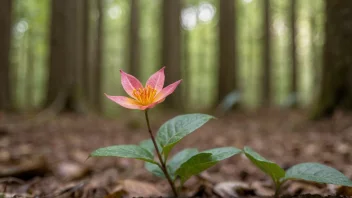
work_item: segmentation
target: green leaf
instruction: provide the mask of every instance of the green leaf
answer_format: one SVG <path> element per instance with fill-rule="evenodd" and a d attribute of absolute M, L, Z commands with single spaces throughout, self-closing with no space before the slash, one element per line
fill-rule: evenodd
<path fill-rule="evenodd" d="M 185 115 L 177 116 L 174 118 L 168 121 L 161 126 L 157 134 L 156 138 L 160 144 L 162 148 L 162 152 L 165 158 L 166 160 L 167 158 L 169 153 L 176 143 L 177 143 L 183 138 L 194 131 L 199 128 L 207 122 L 214 117 L 209 115 L 203 114 L 187 114 Z"/>
<path fill-rule="evenodd" d="M 148 163 L 150 162 L 145 162 L 145 168 L 150 172 L 156 176 L 164 178 L 166 178 L 163 172 L 160 167 L 156 164 Z"/>
<path fill-rule="evenodd" d="M 190 149 L 185 149 L 178 153 L 174 155 L 172 159 L 169 161 L 168 165 L 172 171 L 174 173 L 181 165 L 182 164 L 198 153 L 198 150 L 194 148 L 188 148 Z"/>
<path fill-rule="evenodd" d="M 146 161 L 144 165 L 147 170 L 156 176 L 160 177 L 165 178 L 165 176 L 163 172 L 157 164 L 154 164 Z M 140 146 L 145 149 L 152 153 L 154 153 L 155 148 L 153 143 L 151 139 L 147 139 L 140 142 Z"/>
<path fill-rule="evenodd" d="M 223 147 L 221 148 L 216 148 L 204 151 L 201 153 L 211 153 L 212 155 L 212 159 L 216 161 L 220 161 L 242 152 L 243 151 L 234 147 Z"/>
<path fill-rule="evenodd" d="M 352 186 L 352 181 L 339 171 L 331 167 L 317 163 L 301 163 L 303 164 L 298 164 L 292 167 L 286 171 L 286 174 L 283 180 L 293 179 L 311 181 L 319 183 L 333 184 L 337 185 L 346 186 Z"/>
<path fill-rule="evenodd" d="M 144 140 L 140 142 L 139 146 L 147 150 L 151 153 L 153 153 L 155 149 L 154 145 L 151 139 L 146 139 L 148 140 Z"/>
<path fill-rule="evenodd" d="M 100 148 L 94 151 L 89 155 L 92 157 L 99 157 L 108 156 L 113 157 L 132 158 L 137 159 L 149 162 L 156 164 L 156 162 L 154 161 L 152 153 L 138 145 L 119 145 L 115 146 L 111 146 L 103 148 Z"/>
<path fill-rule="evenodd" d="M 175 175 L 180 176 L 181 180 L 181 184 L 188 180 L 191 176 L 198 174 L 207 169 L 213 166 L 218 162 L 241 152 L 241 150 L 233 147 L 225 147 L 223 148 L 217 148 L 205 151 L 202 152 L 195 155 L 189 159 L 185 162 L 176 170 Z"/>
<path fill-rule="evenodd" d="M 280 166 L 273 162 L 266 159 L 254 151 L 250 148 L 249 147 L 245 147 L 244 150 L 245 155 L 250 159 L 250 161 L 265 173 L 269 175 L 273 180 L 276 185 L 277 185 L 280 183 L 280 179 L 284 177 L 285 177 L 285 172 Z"/>
<path fill-rule="evenodd" d="M 169 175 L 174 181 L 175 177 L 175 172 L 179 167 L 180 165 L 189 159 L 189 158 L 198 153 L 198 150 L 196 149 L 184 149 L 184 150 L 178 153 L 171 159 L 167 165 Z M 159 166 L 158 165 L 147 162 L 145 164 L 145 168 L 150 172 L 155 175 L 159 177 L 165 178 L 165 176 L 163 172 Z"/>

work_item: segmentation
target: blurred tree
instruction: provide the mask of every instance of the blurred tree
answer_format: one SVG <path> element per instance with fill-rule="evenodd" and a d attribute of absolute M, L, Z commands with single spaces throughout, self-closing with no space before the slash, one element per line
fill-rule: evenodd
<path fill-rule="evenodd" d="M 324 59 L 322 75 L 322 84 L 319 96 L 315 104 L 313 111 L 313 117 L 316 118 L 333 114 L 335 108 L 352 109 L 352 53 L 351 55 L 352 47 L 352 0 L 344 0 L 336 1 L 326 0 L 326 15 L 325 32 Z"/>
<path fill-rule="evenodd" d="M 226 95 L 233 91 L 237 88 L 236 83 L 237 78 L 236 77 L 236 70 L 237 72 L 236 65 L 237 58 L 236 47 L 236 33 L 235 29 L 236 24 L 235 15 L 235 6 L 236 2 L 233 0 L 220 0 L 220 13 L 219 40 L 220 48 L 219 56 L 219 60 L 218 83 L 218 102 L 222 102 Z"/>
<path fill-rule="evenodd" d="M 317 15 L 317 7 L 319 6 L 315 0 L 313 4 L 313 1 L 310 5 L 309 21 L 311 30 L 310 37 L 311 47 L 310 45 L 311 51 L 311 62 L 313 66 L 315 72 L 313 73 L 312 80 L 315 88 L 312 93 L 317 94 L 318 94 L 320 88 L 321 80 L 322 60 L 321 53 L 319 52 L 323 51 L 320 49 L 322 48 L 319 43 L 321 39 L 319 38 L 318 34 L 320 33 L 319 29 L 318 22 L 319 17 L 315 16 Z"/>
<path fill-rule="evenodd" d="M 26 55 L 27 61 L 26 70 L 25 83 L 26 81 L 25 88 L 25 92 L 24 97 L 25 95 L 26 100 L 25 100 L 27 104 L 25 104 L 27 108 L 31 109 L 33 104 L 34 104 L 34 88 L 33 90 L 35 76 L 34 69 L 34 59 L 35 57 L 33 47 L 34 49 L 34 43 L 32 37 L 33 36 L 32 29 L 30 28 L 28 29 L 27 38 L 27 49 Z"/>
<path fill-rule="evenodd" d="M 297 52 L 296 38 L 297 34 L 296 21 L 297 16 L 296 15 L 296 0 L 291 0 L 290 11 L 290 17 L 291 33 L 290 37 L 291 41 L 291 76 L 291 86 L 290 90 L 291 94 L 294 94 L 296 99 L 297 99 L 298 90 L 297 89 L 298 85 L 297 80 L 298 77 L 297 76 Z M 293 104 L 292 103 L 293 107 L 297 105 L 297 100 L 295 100 Z"/>
<path fill-rule="evenodd" d="M 91 14 L 90 7 L 90 0 L 83 0 L 82 5 L 82 17 L 83 19 L 82 26 L 83 36 L 82 34 L 83 44 L 83 52 L 82 59 L 83 63 L 82 63 L 84 68 L 82 71 L 82 84 L 83 88 L 82 90 L 82 94 L 86 100 L 85 102 L 91 102 L 91 98 L 89 96 L 91 95 L 90 91 L 90 86 L 91 66 L 91 59 L 90 34 L 90 12 Z"/>
<path fill-rule="evenodd" d="M 165 71 L 167 76 L 164 82 L 168 85 L 182 78 L 181 73 L 181 29 L 180 22 L 181 2 L 173 0 L 163 0 L 162 3 L 163 4 L 162 9 L 163 24 L 162 31 L 162 65 L 166 67 Z M 173 108 L 183 108 L 183 105 L 181 95 L 181 86 L 170 96 L 170 98 L 164 102 L 168 107 Z"/>
<path fill-rule="evenodd" d="M 270 0 L 264 0 L 264 12 L 263 20 L 264 18 L 263 29 L 264 34 L 263 41 L 264 42 L 263 49 L 263 54 L 264 52 L 263 59 L 263 63 L 262 84 L 262 102 L 264 106 L 269 106 L 271 102 L 271 37 L 270 28 L 271 24 L 270 9 Z"/>
<path fill-rule="evenodd" d="M 47 91 L 46 106 L 50 106 L 59 111 L 63 110 L 70 111 L 80 111 L 81 109 L 78 93 L 79 87 L 79 78 L 82 67 L 82 56 L 83 52 L 82 37 L 82 25 L 80 9 L 82 5 L 82 0 L 73 1 L 69 0 L 52 0 L 50 44 L 50 52 L 49 77 Z"/>
<path fill-rule="evenodd" d="M 0 110 L 3 110 L 11 108 L 11 104 L 10 79 L 10 59 L 9 61 L 10 49 L 11 32 L 12 12 L 12 0 L 2 0 L 0 3 L 0 59 Z"/>
<path fill-rule="evenodd" d="M 190 65 L 191 67 L 190 61 L 191 63 L 189 55 L 190 53 L 190 31 L 185 29 L 183 29 L 182 32 L 183 37 L 182 48 L 182 52 L 183 70 L 182 74 L 184 81 L 183 83 L 184 89 L 182 97 L 183 98 L 187 101 L 189 101 L 191 98 L 189 94 L 190 94 L 191 79 L 190 76 L 191 72 Z M 186 104 L 184 104 L 184 108 L 189 108 L 190 102 Z"/>
<path fill-rule="evenodd" d="M 97 10 L 98 20 L 97 18 L 96 38 L 94 46 L 95 52 L 95 59 L 92 72 L 93 72 L 92 78 L 92 91 L 93 107 L 94 107 L 96 111 L 100 112 L 102 110 L 101 95 L 101 79 L 103 64 L 103 56 L 104 42 L 103 38 L 104 32 L 104 1 L 102 0 L 96 0 Z"/>
<path fill-rule="evenodd" d="M 139 36 L 139 26 L 140 22 L 139 17 L 139 0 L 131 0 L 130 22 L 130 32 L 129 36 L 130 42 L 129 46 L 130 50 L 129 58 L 130 60 L 129 68 L 129 72 L 138 78 L 140 78 L 141 77 L 140 72 L 141 72 L 140 63 L 140 57 Z"/>

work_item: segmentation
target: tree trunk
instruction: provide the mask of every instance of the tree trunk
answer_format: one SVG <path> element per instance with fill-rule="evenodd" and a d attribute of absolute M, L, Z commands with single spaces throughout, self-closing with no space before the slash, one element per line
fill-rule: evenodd
<path fill-rule="evenodd" d="M 139 0 L 131 0 L 130 27 L 130 32 L 129 36 L 130 42 L 129 48 L 130 46 L 130 52 L 129 57 L 130 55 L 129 68 L 129 73 L 130 73 L 138 78 L 140 78 L 141 77 L 140 72 L 141 72 L 140 63 L 140 59 L 139 38 Z"/>
<path fill-rule="evenodd" d="M 218 85 L 218 102 L 221 102 L 226 96 L 228 94 L 233 91 L 237 88 L 236 81 L 237 81 L 236 74 L 236 63 L 237 59 L 236 46 L 235 15 L 235 4 L 236 4 L 235 0 L 220 0 L 220 17 L 219 24 L 220 22 L 219 37 L 219 45 L 220 43 L 219 50 L 220 48 L 219 57 Z"/>
<path fill-rule="evenodd" d="M 322 68 L 321 59 L 322 59 L 321 54 L 321 48 L 317 43 L 318 39 L 322 39 L 321 38 L 317 38 L 318 27 L 317 23 L 318 19 L 318 17 L 316 17 L 317 9 L 316 11 L 317 3 L 315 2 L 310 5 L 310 13 L 309 17 L 310 27 L 311 32 L 310 33 L 310 41 L 311 47 L 310 45 L 311 51 L 310 50 L 311 56 L 311 63 L 313 66 L 315 72 L 314 73 L 312 79 L 313 77 L 313 84 L 316 85 L 312 93 L 312 94 L 316 95 L 319 93 L 321 80 L 321 72 Z"/>
<path fill-rule="evenodd" d="M 189 90 L 191 90 L 190 86 L 191 84 L 191 80 L 190 75 L 191 77 L 190 60 L 189 56 L 190 50 L 190 42 L 189 36 L 190 38 L 190 32 L 187 30 L 182 30 L 183 38 L 182 46 L 182 50 L 183 72 L 183 78 L 184 80 L 183 84 L 184 88 L 183 90 L 182 97 L 185 99 L 183 100 L 190 101 L 186 104 L 185 102 L 184 107 L 186 109 L 187 109 L 193 105 L 189 103 L 191 103 L 191 95 L 190 97 L 191 91 Z"/>
<path fill-rule="evenodd" d="M 83 33 L 82 31 L 83 47 L 83 51 L 84 49 L 82 56 L 83 65 L 82 74 L 82 88 L 83 92 L 82 94 L 85 99 L 85 102 L 89 103 L 90 101 L 89 95 L 90 96 L 91 95 L 90 90 L 90 85 L 89 87 L 90 81 L 90 62 L 90 56 L 91 58 L 90 49 L 90 0 L 83 0 L 82 5 L 83 3 L 82 10 L 82 15 L 83 13 L 82 20 L 83 20 L 82 27 Z"/>
<path fill-rule="evenodd" d="M 56 104 L 55 108 L 60 111 L 62 110 L 71 111 L 79 111 L 79 104 L 77 92 L 79 84 L 79 80 L 78 71 L 82 65 L 81 57 L 83 48 L 79 46 L 81 37 L 79 28 L 81 28 L 78 14 L 80 5 L 79 1 L 65 0 L 52 0 L 51 32 L 50 45 L 50 60 L 49 77 L 46 106 L 50 106 Z"/>
<path fill-rule="evenodd" d="M 11 20 L 12 10 L 12 0 L 2 0 L 0 3 L 0 60 L 0 110 L 8 110 L 11 108 L 11 104 L 10 81 L 10 61 L 9 59 L 10 53 L 11 30 L 12 30 L 11 26 L 12 18 Z"/>
<path fill-rule="evenodd" d="M 100 0 L 96 0 L 97 10 L 98 11 L 97 28 L 95 44 L 94 49 L 95 47 L 95 61 L 92 70 L 93 73 L 92 78 L 93 83 L 92 92 L 93 106 L 97 112 L 100 112 L 102 109 L 101 99 L 102 95 L 101 88 L 101 73 L 103 65 L 103 51 L 104 45 L 103 47 L 104 41 L 103 42 L 104 26 L 104 1 Z"/>
<path fill-rule="evenodd" d="M 291 64 L 292 62 L 291 69 L 291 86 L 290 91 L 292 95 L 293 93 L 296 97 L 297 98 L 298 91 L 297 74 L 298 74 L 297 69 L 297 57 L 296 48 L 297 50 L 296 39 L 297 32 L 296 25 L 296 0 L 291 0 L 290 20 L 291 30 Z M 294 108 L 297 104 L 297 101 L 296 99 L 293 106 Z"/>
<path fill-rule="evenodd" d="M 27 108 L 31 110 L 33 108 L 34 102 L 34 88 L 33 90 L 35 80 L 34 71 L 34 57 L 35 57 L 33 49 L 34 45 L 33 38 L 32 39 L 33 34 L 31 29 L 28 30 L 27 41 L 27 52 L 26 79 L 25 89 L 26 107 Z"/>
<path fill-rule="evenodd" d="M 326 0 L 326 15 L 325 32 L 324 59 L 322 77 L 322 84 L 319 97 L 315 103 L 316 105 L 313 111 L 313 117 L 317 118 L 330 115 L 338 108 L 352 110 L 352 53 L 351 55 L 352 47 L 352 0 L 342 0 L 336 1 Z"/>
<path fill-rule="evenodd" d="M 167 85 L 181 79 L 181 44 L 180 46 L 181 40 L 180 11 L 181 11 L 181 2 L 177 0 L 163 0 L 163 10 L 162 14 L 163 18 L 162 37 L 162 65 L 166 67 L 165 71 L 166 75 L 165 84 Z M 181 87 L 178 87 L 174 93 L 168 97 L 168 99 L 164 102 L 168 107 L 173 108 L 183 108 L 181 97 Z"/>
<path fill-rule="evenodd" d="M 271 23 L 270 12 L 270 0 L 265 0 L 264 3 L 264 17 L 263 30 L 264 34 L 263 57 L 263 62 L 264 68 L 263 66 L 262 81 L 262 102 L 264 106 L 270 106 L 271 100 L 271 40 L 270 27 Z"/>

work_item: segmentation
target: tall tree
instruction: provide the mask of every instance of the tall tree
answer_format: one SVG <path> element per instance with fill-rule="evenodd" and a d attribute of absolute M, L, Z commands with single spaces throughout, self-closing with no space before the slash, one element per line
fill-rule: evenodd
<path fill-rule="evenodd" d="M 324 58 L 322 76 L 322 84 L 319 96 L 315 104 L 315 108 L 313 110 L 313 117 L 317 118 L 323 116 L 331 115 L 336 108 L 352 109 L 352 46 L 352 0 L 341 0 L 337 1 L 325 0 L 326 8 L 325 37 L 324 54 Z"/>
<path fill-rule="evenodd" d="M 296 0 L 291 0 L 290 20 L 291 30 L 291 75 L 291 86 L 290 90 L 291 94 L 295 94 L 296 98 L 298 93 L 297 72 L 297 55 L 296 48 L 297 50 L 296 39 L 297 32 L 296 25 Z M 294 106 L 297 105 L 297 101 L 295 101 Z"/>
<path fill-rule="evenodd" d="M 129 36 L 130 46 L 129 44 L 130 50 L 129 56 L 130 61 L 129 62 L 129 73 L 133 74 L 134 75 L 138 78 L 140 78 L 141 69 L 140 66 L 140 59 L 139 38 L 139 0 L 131 0 L 130 21 L 130 32 Z"/>
<path fill-rule="evenodd" d="M 190 42 L 189 36 L 190 38 L 190 34 L 189 30 L 183 29 L 185 30 L 182 30 L 183 41 L 182 44 L 182 52 L 183 70 L 183 79 L 185 79 L 183 83 L 184 87 L 183 93 L 183 97 L 186 101 L 190 101 L 190 81 L 191 83 L 190 76 L 191 71 L 190 68 L 190 60 L 189 56 L 190 50 Z M 186 103 L 188 104 L 184 104 L 184 108 L 186 109 L 192 104 Z"/>
<path fill-rule="evenodd" d="M 166 67 L 165 71 L 167 76 L 164 83 L 169 84 L 181 79 L 181 30 L 180 21 L 181 1 L 169 0 L 163 0 L 162 13 L 163 18 L 162 37 L 162 65 Z M 169 99 L 164 102 L 168 107 L 173 108 L 178 108 L 182 107 L 181 93 L 181 89 L 179 87 L 170 97 Z"/>
<path fill-rule="evenodd" d="M 271 40 L 270 27 L 271 23 L 270 12 L 270 0 L 264 0 L 264 16 L 263 30 L 264 34 L 263 41 L 264 39 L 263 52 L 263 67 L 264 65 L 262 72 L 262 101 L 263 105 L 268 106 L 270 105 L 271 101 Z"/>
<path fill-rule="evenodd" d="M 10 81 L 10 62 L 9 60 L 10 50 L 11 30 L 12 0 L 2 0 L 0 3 L 0 59 L 0 110 L 3 110 L 11 108 L 11 104 Z"/>
<path fill-rule="evenodd" d="M 235 41 L 236 36 L 235 25 L 236 27 L 235 20 L 235 7 L 236 3 L 235 0 L 220 0 L 220 8 L 219 45 L 220 43 L 219 50 L 220 48 L 219 57 L 218 85 L 218 102 L 221 102 L 225 97 L 228 94 L 236 89 L 236 63 L 237 59 L 236 54 L 236 39 Z"/>
<path fill-rule="evenodd" d="M 315 16 L 317 15 L 317 8 L 318 6 L 317 1 L 313 1 L 310 5 L 309 15 L 310 29 L 311 30 L 310 35 L 310 41 L 311 47 L 310 45 L 311 52 L 310 50 L 311 58 L 311 63 L 313 66 L 315 73 L 314 71 L 313 78 L 313 84 L 316 85 L 313 94 L 315 94 L 319 92 L 320 87 L 319 87 L 321 79 L 322 61 L 321 55 L 322 47 L 318 44 L 317 40 L 322 40 L 318 36 L 317 32 L 319 32 L 318 27 L 318 21 L 319 17 Z"/>
<path fill-rule="evenodd" d="M 84 102 L 88 102 L 90 101 L 89 96 L 91 95 L 90 90 L 90 78 L 91 72 L 90 68 L 91 64 L 91 58 L 90 54 L 91 50 L 90 45 L 90 12 L 90 0 L 83 0 L 82 4 L 82 28 L 83 50 L 82 59 L 83 63 L 82 78 L 83 93 L 82 93 L 87 100 Z"/>
<path fill-rule="evenodd" d="M 34 102 L 34 88 L 33 90 L 34 84 L 34 78 L 35 80 L 34 71 L 34 65 L 35 61 L 34 58 L 35 58 L 33 49 L 34 45 L 34 40 L 32 31 L 33 31 L 30 27 L 27 32 L 28 32 L 26 38 L 27 43 L 26 48 L 27 46 L 26 53 L 26 61 L 27 61 L 26 65 L 25 82 L 26 82 L 25 87 L 25 91 L 24 95 L 26 99 L 26 108 L 32 109 Z"/>
<path fill-rule="evenodd" d="M 102 95 L 101 94 L 101 79 L 103 64 L 103 54 L 104 42 L 103 38 L 104 30 L 104 1 L 102 0 L 96 0 L 97 10 L 98 15 L 96 33 L 94 48 L 95 50 L 95 59 L 94 64 L 92 68 L 93 75 L 92 76 L 92 80 L 93 84 L 92 89 L 92 98 L 93 106 L 97 112 L 101 111 L 102 106 L 101 99 Z"/>
<path fill-rule="evenodd" d="M 82 55 L 81 28 L 82 28 L 79 13 L 81 5 L 81 1 L 61 0 L 52 0 L 51 16 L 50 43 L 49 77 L 46 104 L 47 106 L 51 106 L 52 104 L 56 104 L 55 108 L 59 108 L 58 110 L 78 111 L 80 107 L 78 99 L 77 90 L 79 90 L 79 77 L 78 73 L 82 65 Z"/>

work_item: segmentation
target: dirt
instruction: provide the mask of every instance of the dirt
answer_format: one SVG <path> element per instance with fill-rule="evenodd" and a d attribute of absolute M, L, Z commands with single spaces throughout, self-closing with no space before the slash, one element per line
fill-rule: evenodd
<path fill-rule="evenodd" d="M 136 144 L 143 140 L 148 138 L 142 112 L 134 114 L 126 114 L 123 118 L 109 119 L 100 117 L 71 114 L 63 114 L 40 122 L 28 121 L 28 116 L 18 115 L 1 115 L 0 120 L 0 191 L 7 197 L 84 197 L 88 198 L 101 197 L 146 196 L 160 195 L 169 196 L 170 192 L 166 181 L 153 176 L 144 169 L 141 161 L 128 159 L 108 158 L 87 158 L 90 152 L 97 148 L 107 146 L 119 144 Z M 248 145 L 265 157 L 276 162 L 286 169 L 297 163 L 306 162 L 318 162 L 336 168 L 352 179 L 352 114 L 337 112 L 332 118 L 315 121 L 309 120 L 307 114 L 303 111 L 292 111 L 272 109 L 252 112 L 237 112 L 224 116 L 212 121 L 183 140 L 174 148 L 173 153 L 185 148 L 195 147 L 201 150 L 217 147 L 230 146 L 241 148 Z M 190 179 L 182 190 L 183 196 L 188 197 L 270 197 L 273 193 L 273 187 L 269 177 L 263 174 L 242 155 L 238 155 L 222 162 L 197 177 Z M 345 197 L 352 196 L 352 192 L 350 188 L 295 181 L 284 185 L 281 194 L 285 197 Z M 161 114 L 150 111 L 150 115 L 154 134 L 160 125 L 175 114 Z M 225 182 L 231 183 L 230 194 L 221 195 L 214 190 L 217 185 L 227 189 Z"/>

